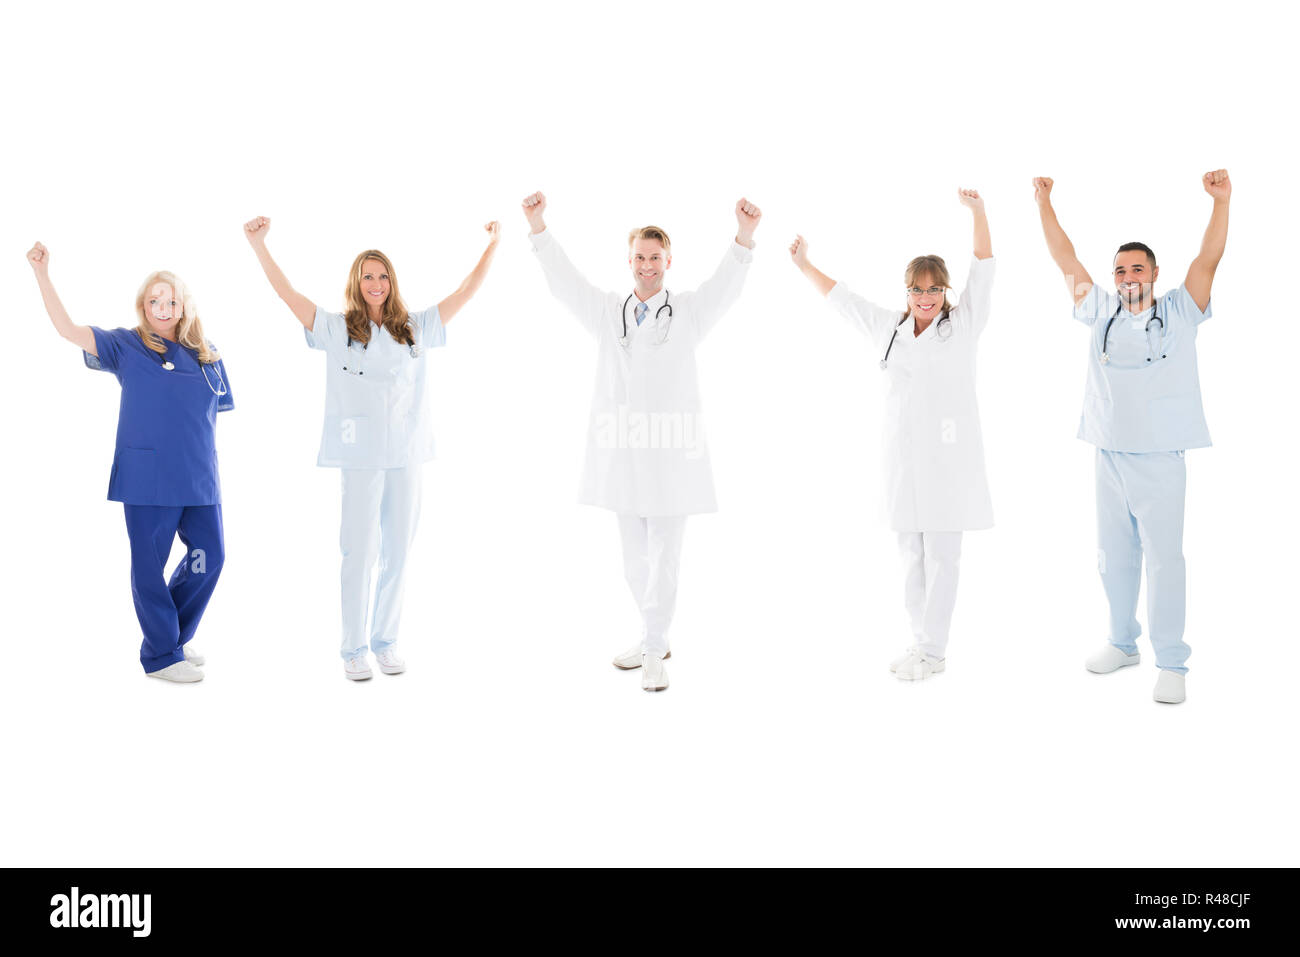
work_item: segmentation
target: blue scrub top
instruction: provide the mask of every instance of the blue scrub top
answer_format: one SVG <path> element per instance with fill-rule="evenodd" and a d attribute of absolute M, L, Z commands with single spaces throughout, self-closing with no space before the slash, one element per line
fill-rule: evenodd
<path fill-rule="evenodd" d="M 1078 437 L 1104 450 L 1135 453 L 1177 451 L 1212 445 L 1203 410 L 1196 351 L 1199 324 L 1212 315 L 1209 303 L 1203 313 L 1183 285 L 1158 297 L 1156 312 L 1149 309 L 1135 315 L 1121 309 L 1118 297 L 1095 284 L 1075 309 L 1074 318 L 1091 326 L 1089 365 Z M 1108 345 L 1109 363 L 1100 362 L 1108 322 L 1110 327 Z M 1152 323 L 1150 332 L 1145 328 L 1155 315 L 1164 323 Z"/>
<path fill-rule="evenodd" d="M 221 501 L 214 432 L 217 413 L 235 407 L 222 360 L 203 367 L 194 353 L 178 344 L 163 340 L 167 352 L 160 355 L 147 348 L 136 330 L 121 328 L 106 331 L 92 326 L 97 355 L 82 353 L 88 368 L 115 373 L 122 389 L 114 460 L 107 499 L 127 504 L 177 507 L 219 505 Z M 175 366 L 171 371 L 163 367 L 167 360 Z"/>

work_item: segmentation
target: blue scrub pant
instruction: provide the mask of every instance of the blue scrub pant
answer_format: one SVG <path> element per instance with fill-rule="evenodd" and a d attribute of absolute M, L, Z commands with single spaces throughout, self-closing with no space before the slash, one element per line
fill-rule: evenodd
<path fill-rule="evenodd" d="M 1124 453 L 1098 449 L 1096 455 L 1098 538 L 1098 568 L 1109 605 L 1110 643 L 1129 655 L 1137 653 L 1136 638 L 1142 633 L 1136 618 L 1142 563 L 1145 559 L 1147 582 L 1147 621 L 1158 668 L 1186 674 L 1185 664 L 1191 650 L 1183 640 L 1185 623 L 1186 575 L 1182 547 L 1186 482 L 1185 460 L 1182 452 Z"/>
<path fill-rule="evenodd" d="M 131 581 L 134 604 L 143 634 L 140 659 L 146 673 L 152 673 L 185 659 L 181 647 L 193 638 L 224 564 L 224 538 L 221 505 L 178 507 L 128 505 L 124 506 L 131 553 Z M 186 553 L 167 582 L 163 571 L 177 534 L 186 547 Z"/>
<path fill-rule="evenodd" d="M 378 575 L 370 624 L 370 649 L 378 654 L 397 642 L 403 599 L 407 563 L 421 507 L 421 470 L 419 464 L 404 468 L 383 470 L 342 469 L 341 584 L 343 637 L 340 655 L 347 660 L 366 655 L 367 605 L 370 597 L 372 568 L 378 563 Z"/>

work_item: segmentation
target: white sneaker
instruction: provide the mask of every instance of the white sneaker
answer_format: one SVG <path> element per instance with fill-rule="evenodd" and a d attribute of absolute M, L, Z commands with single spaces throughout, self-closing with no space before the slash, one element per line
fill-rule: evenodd
<path fill-rule="evenodd" d="M 1109 642 L 1104 648 L 1087 659 L 1085 665 L 1088 671 L 1099 674 L 1111 673 L 1123 667 L 1137 665 L 1140 661 L 1140 653 L 1129 655 Z"/>
<path fill-rule="evenodd" d="M 905 664 L 918 650 L 913 646 L 908 648 L 905 653 L 890 663 L 889 669 L 891 673 L 896 673 L 899 667 Z"/>
<path fill-rule="evenodd" d="M 638 644 L 617 656 L 613 660 L 614 666 L 622 670 L 633 670 L 642 667 L 642 659 L 643 653 L 642 646 Z M 664 660 L 672 656 L 670 650 L 663 655 Z"/>
<path fill-rule="evenodd" d="M 196 666 L 202 667 L 205 663 L 205 658 L 200 654 L 192 650 L 190 644 L 186 644 L 182 648 L 185 660 Z"/>
<path fill-rule="evenodd" d="M 1185 702 L 1185 674 L 1160 669 L 1155 687 L 1153 697 L 1156 702 L 1175 704 Z"/>
<path fill-rule="evenodd" d="M 891 664 L 891 669 L 900 680 L 922 680 L 944 671 L 946 659 L 933 657 L 925 654 L 916 649 L 912 649 L 909 653 Z"/>
<path fill-rule="evenodd" d="M 655 655 L 645 654 L 642 661 L 643 674 L 642 681 L 642 688 L 646 691 L 657 692 L 665 690 L 668 686 L 668 678 L 663 663 L 663 658 Z"/>
<path fill-rule="evenodd" d="M 345 661 L 345 676 L 350 680 L 358 681 L 370 679 L 372 675 L 365 653 Z"/>
<path fill-rule="evenodd" d="M 195 682 L 203 680 L 205 674 L 188 661 L 180 661 L 172 664 L 162 669 L 148 673 L 148 676 L 174 682 Z"/>
<path fill-rule="evenodd" d="M 399 657 L 391 647 L 380 652 L 374 653 L 382 673 L 390 675 L 400 674 L 405 671 L 406 667 L 404 660 Z"/>

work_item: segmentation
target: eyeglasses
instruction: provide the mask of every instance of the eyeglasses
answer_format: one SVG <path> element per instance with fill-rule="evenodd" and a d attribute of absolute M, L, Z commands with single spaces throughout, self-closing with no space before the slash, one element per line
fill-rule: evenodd
<path fill-rule="evenodd" d="M 932 296 L 937 296 L 944 292 L 944 287 L 935 286 L 931 286 L 925 289 L 915 286 L 906 289 L 908 293 L 913 296 L 920 296 L 924 294 Z"/>

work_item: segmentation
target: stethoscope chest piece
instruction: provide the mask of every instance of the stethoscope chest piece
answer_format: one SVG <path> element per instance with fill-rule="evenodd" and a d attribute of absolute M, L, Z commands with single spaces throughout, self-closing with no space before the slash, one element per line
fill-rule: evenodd
<path fill-rule="evenodd" d="M 173 371 L 175 368 L 174 362 L 167 360 L 162 363 L 162 368 L 167 371 Z"/>

